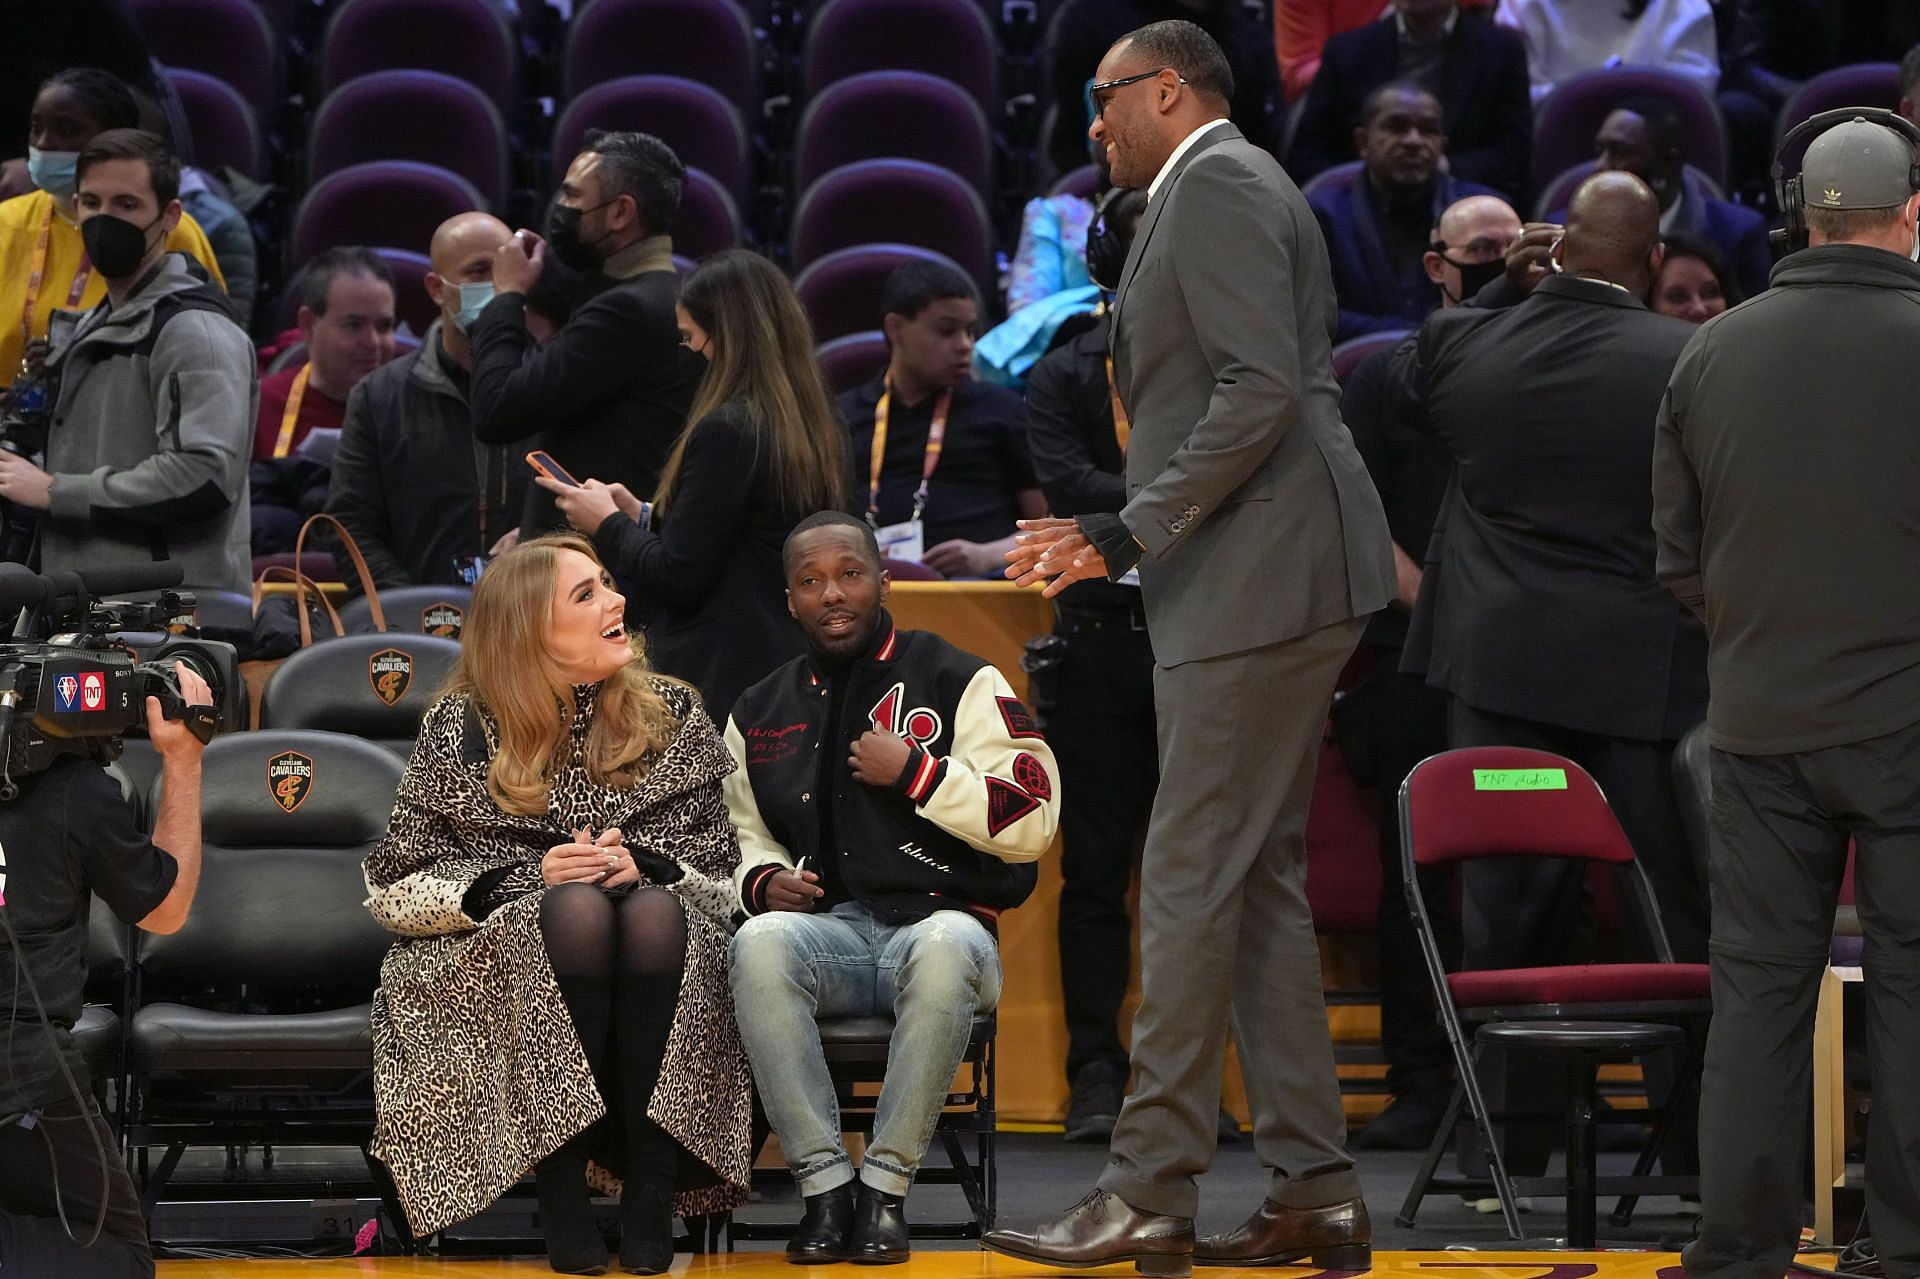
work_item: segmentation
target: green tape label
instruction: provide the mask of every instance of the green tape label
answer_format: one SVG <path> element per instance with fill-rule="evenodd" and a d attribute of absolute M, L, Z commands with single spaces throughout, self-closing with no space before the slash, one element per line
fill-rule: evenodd
<path fill-rule="evenodd" d="M 1567 790 L 1566 770 L 1557 768 L 1535 769 L 1473 769 L 1475 790 L 1511 791 Z"/>

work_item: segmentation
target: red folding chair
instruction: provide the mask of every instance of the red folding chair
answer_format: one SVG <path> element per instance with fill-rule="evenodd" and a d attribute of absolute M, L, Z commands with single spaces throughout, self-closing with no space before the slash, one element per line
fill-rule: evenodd
<path fill-rule="evenodd" d="M 1649 1174 L 1698 1069 L 1698 1043 L 1711 1008 L 1708 966 L 1675 962 L 1648 879 L 1602 792 L 1589 774 L 1565 757 L 1524 748 L 1490 747 L 1445 751 L 1418 764 L 1399 789 L 1402 878 L 1436 1003 L 1455 1057 L 1460 1083 L 1396 1221 L 1409 1228 L 1424 1196 L 1444 1191 L 1485 1193 L 1490 1180 L 1511 1237 L 1520 1238 L 1517 1195 L 1567 1196 L 1571 1235 L 1582 1216 L 1590 1228 L 1594 1194 L 1694 1193 L 1697 1179 Z M 1684 1027 L 1694 1047 L 1668 1098 L 1657 1108 L 1655 1129 L 1629 1177 L 1602 1178 L 1581 1186 L 1582 1172 L 1570 1159 L 1568 1179 L 1510 1177 L 1492 1126 L 1491 1113 L 1475 1071 L 1475 1030 L 1495 1023 L 1535 1023 L 1532 1050 L 1612 1059 L 1645 1049 L 1622 1049 L 1626 1024 L 1641 1026 L 1646 1049 L 1673 1037 L 1669 1026 Z M 1547 857 L 1579 860 L 1615 869 L 1642 916 L 1656 953 L 1653 961 L 1446 972 L 1416 871 L 1420 868 L 1488 857 Z M 1486 1146 L 1491 1178 L 1439 1178 L 1435 1175 L 1464 1101 Z M 1625 1198 L 1613 1221 L 1632 1209 Z"/>

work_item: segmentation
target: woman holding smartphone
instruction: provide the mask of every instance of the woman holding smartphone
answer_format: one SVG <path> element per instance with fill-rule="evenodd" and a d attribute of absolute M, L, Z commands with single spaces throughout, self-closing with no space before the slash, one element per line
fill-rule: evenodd
<path fill-rule="evenodd" d="M 625 602 L 585 538 L 564 534 L 524 543 L 500 556 L 476 585 L 454 680 L 425 715 L 387 833 L 365 861 L 372 913 L 399 937 L 386 957 L 372 1015 L 378 1116 L 372 1150 L 388 1165 L 416 1236 L 440 1230 L 483 1210 L 533 1166 L 550 1263 L 560 1273 L 601 1274 L 609 1259 L 588 1198 L 590 1185 L 620 1196 L 619 1264 L 630 1273 L 660 1274 L 672 1263 L 672 1218 L 721 1212 L 747 1199 L 751 1079 L 734 1020 L 726 977 L 737 841 L 719 788 L 732 760 L 690 687 L 650 673 L 625 628 Z"/>
<path fill-rule="evenodd" d="M 649 513 L 626 488 L 587 479 L 577 487 L 539 476 L 572 527 L 589 536 L 645 620 L 648 655 L 656 669 L 694 684 L 714 721 L 724 723 L 738 694 L 805 648 L 800 630 L 785 609 L 781 546 L 794 525 L 816 511 L 844 506 L 846 477 L 844 433 L 815 362 L 811 327 L 783 272 L 757 253 L 737 249 L 708 257 L 683 285 L 678 314 L 683 343 L 709 361 L 686 427 L 667 460 Z"/>

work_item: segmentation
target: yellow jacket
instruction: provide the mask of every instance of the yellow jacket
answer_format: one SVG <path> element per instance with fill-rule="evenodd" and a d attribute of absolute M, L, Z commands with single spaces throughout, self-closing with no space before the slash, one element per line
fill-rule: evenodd
<path fill-rule="evenodd" d="M 72 287 L 85 255 L 79 228 L 47 193 L 38 190 L 0 203 L 0 388 L 16 378 L 26 342 L 47 335 L 50 315 L 55 309 L 68 309 Z M 207 237 L 191 216 L 183 212 L 179 223 L 167 239 L 167 249 L 187 253 L 203 265 L 223 290 L 226 283 Z M 25 317 L 38 240 L 43 224 L 49 228 L 47 255 L 41 286 L 30 317 Z M 92 270 L 78 298 L 71 303 L 72 309 L 89 310 L 105 296 L 105 281 Z"/>

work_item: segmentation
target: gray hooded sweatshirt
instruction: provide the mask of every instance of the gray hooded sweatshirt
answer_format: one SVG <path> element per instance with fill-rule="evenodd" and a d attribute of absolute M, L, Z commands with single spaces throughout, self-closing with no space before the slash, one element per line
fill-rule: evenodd
<path fill-rule="evenodd" d="M 116 309 L 103 301 L 85 316 L 57 362 L 60 390 L 49 429 L 46 468 L 52 475 L 51 506 L 41 534 L 41 567 L 48 573 L 152 560 L 181 563 L 188 587 L 246 592 L 252 580 L 247 472 L 257 410 L 258 378 L 252 343 L 231 319 L 220 292 L 176 253 L 165 256 L 152 279 Z"/>

